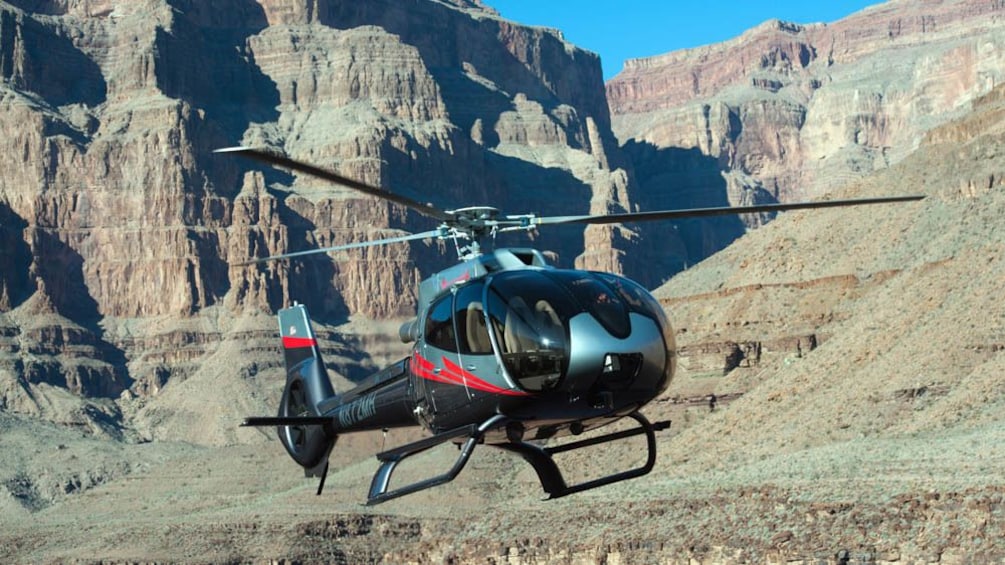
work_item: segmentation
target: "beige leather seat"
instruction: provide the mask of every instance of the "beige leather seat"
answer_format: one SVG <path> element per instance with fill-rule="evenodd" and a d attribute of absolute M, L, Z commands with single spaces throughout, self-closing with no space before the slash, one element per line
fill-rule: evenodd
<path fill-rule="evenodd" d="M 505 352 L 519 352 L 535 348 L 535 344 L 531 343 L 531 324 L 533 320 L 533 313 L 525 302 L 517 296 L 509 303 L 504 330 Z"/>
<path fill-rule="evenodd" d="M 472 302 L 467 307 L 465 316 L 466 326 L 466 337 L 468 346 L 471 353 L 479 354 L 492 353 L 491 343 L 486 325 L 481 303 L 477 302 Z"/>

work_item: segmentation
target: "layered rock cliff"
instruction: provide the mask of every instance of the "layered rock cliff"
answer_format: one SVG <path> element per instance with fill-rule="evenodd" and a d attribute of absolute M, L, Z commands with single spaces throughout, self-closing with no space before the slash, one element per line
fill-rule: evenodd
<path fill-rule="evenodd" d="M 772 19 L 728 42 L 628 61 L 623 70 L 606 85 L 616 133 L 635 167 L 639 190 L 634 201 L 645 207 L 681 207 L 691 205 L 805 200 L 819 198 L 847 183 L 895 163 L 915 149 L 927 130 L 969 110 L 971 101 L 1005 80 L 1005 10 L 1000 3 L 974 0 L 887 1 L 830 24 L 795 24 Z M 681 224 L 687 248 L 667 250 L 678 256 L 678 264 L 692 264 L 719 249 L 748 228 L 764 223 L 761 217 L 714 225 Z M 641 229 L 642 239 L 654 239 L 651 226 Z"/>
<path fill-rule="evenodd" d="M 352 337 L 322 329 L 346 322 L 397 318 L 412 312 L 418 280 L 452 261 L 452 246 L 433 242 L 372 248 L 292 264 L 234 267 L 229 264 L 250 258 L 432 229 L 431 222 L 400 207 L 310 179 L 211 153 L 214 148 L 240 144 L 269 148 L 447 209 L 484 203 L 511 213 L 577 214 L 629 208 L 629 179 L 612 134 L 598 58 L 565 42 L 557 32 L 510 23 L 479 2 L 281 2 L 238 0 L 209 4 L 179 0 L 116 1 L 24 1 L 0 3 L 0 155 L 0 240 L 4 241 L 0 279 L 0 407 L 62 420 L 50 395 L 124 399 L 104 406 L 109 422 L 133 419 L 152 436 L 186 437 L 163 420 L 174 409 L 146 403 L 152 396 L 185 404 L 181 383 L 192 378 L 190 394 L 262 396 L 241 410 L 270 411 L 276 388 L 257 384 L 255 374 L 276 369 L 271 321 L 266 315 L 294 300 L 307 304 L 329 342 L 335 367 L 358 376 L 376 364 Z M 560 263 L 621 272 L 626 241 L 616 228 L 554 231 L 534 243 L 556 252 Z M 213 362 L 223 349 L 241 360 L 236 367 Z M 376 362 L 404 351 L 379 346 Z M 500 243 L 527 244 L 516 236 Z M 116 426 L 94 425 L 114 435 Z"/>
<path fill-rule="evenodd" d="M 148 398 L 185 403 L 181 382 L 194 391 L 221 388 L 214 357 L 223 345 L 244 362 L 226 370 L 240 394 L 257 398 L 251 409 L 266 409 L 278 391 L 253 379 L 277 369 L 268 314 L 295 299 L 305 303 L 330 336 L 331 359 L 340 372 L 356 377 L 404 351 L 333 325 L 409 315 L 420 278 L 451 262 L 449 245 L 428 242 L 347 252 L 330 259 L 251 267 L 229 267 L 242 259 L 430 229 L 431 223 L 404 209 L 307 178 L 211 154 L 213 148 L 238 144 L 267 147 L 445 208 L 488 203 L 509 212 L 561 214 L 735 204 L 818 197 L 848 180 L 898 161 L 929 128 L 968 108 L 968 101 L 1001 79 L 1003 44 L 998 5 L 976 2 L 890 2 L 830 25 L 765 24 L 730 42 L 631 62 L 607 87 L 617 144 L 596 56 L 564 42 L 559 32 L 509 23 L 480 2 L 275 2 L 235 0 L 216 6 L 180 1 L 23 1 L 0 4 L 0 63 L 3 142 L 0 182 L 0 349 L 3 353 L 0 396 L 6 408 L 65 421 L 64 399 L 75 414 L 102 413 L 102 433 L 121 434 L 112 423 L 132 419 L 150 435 L 162 427 L 147 422 Z M 645 226 L 565 228 L 544 232 L 532 244 L 557 252 L 561 264 L 624 272 L 653 287 L 719 249 L 767 216 Z M 77 398 L 119 399 L 129 402 L 73 405 Z"/>

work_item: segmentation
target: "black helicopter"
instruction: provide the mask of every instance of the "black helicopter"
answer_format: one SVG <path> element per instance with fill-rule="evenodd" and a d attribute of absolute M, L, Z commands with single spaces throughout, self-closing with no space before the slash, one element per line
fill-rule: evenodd
<path fill-rule="evenodd" d="M 302 304 L 278 311 L 278 321 L 288 374 L 277 417 L 248 417 L 243 426 L 277 426 L 281 443 L 308 476 L 319 477 L 318 495 L 322 492 L 331 452 L 340 434 L 420 425 L 433 435 L 377 454 L 380 465 L 372 480 L 366 504 L 375 504 L 448 482 L 462 470 L 479 442 L 515 453 L 531 464 L 550 499 L 645 475 L 653 469 L 656 457 L 655 432 L 668 428 L 670 421 L 650 422 L 639 411 L 668 387 L 676 371 L 675 338 L 670 324 L 659 302 L 642 286 L 626 278 L 608 273 L 553 268 L 539 250 L 522 248 L 482 250 L 500 232 L 530 230 L 553 224 L 605 224 L 912 201 L 924 196 L 909 196 L 597 215 L 540 217 L 532 214 L 505 216 L 492 207 L 471 207 L 446 211 L 265 150 L 237 147 L 218 150 L 324 179 L 404 206 L 440 222 L 438 229 L 411 235 L 284 254 L 240 263 L 246 265 L 319 253 L 430 238 L 455 241 L 461 262 L 420 282 L 416 316 L 398 331 L 403 342 L 413 344 L 410 355 L 365 379 L 348 392 L 336 393 L 329 379 L 307 311 Z M 646 462 L 638 467 L 569 486 L 552 455 L 615 441 L 644 433 L 648 451 Z M 461 453 L 447 472 L 391 490 L 390 481 L 395 468 L 402 460 L 445 442 L 458 442 Z M 637 427 L 567 443 L 543 446 L 531 442 L 579 434 L 625 418 L 635 420 Z"/>

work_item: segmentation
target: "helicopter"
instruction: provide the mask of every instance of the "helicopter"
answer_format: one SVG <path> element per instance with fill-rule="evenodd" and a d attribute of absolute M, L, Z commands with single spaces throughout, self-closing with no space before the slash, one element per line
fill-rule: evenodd
<path fill-rule="evenodd" d="M 350 249 L 428 239 L 453 240 L 460 262 L 419 282 L 416 316 L 400 326 L 399 338 L 412 346 L 409 355 L 358 382 L 353 389 L 337 394 L 328 376 L 307 309 L 298 303 L 278 311 L 279 332 L 285 359 L 286 381 L 277 415 L 247 417 L 242 426 L 276 428 L 284 449 L 309 477 L 320 478 L 316 494 L 323 493 L 330 455 L 340 434 L 421 426 L 429 436 L 376 454 L 379 465 L 371 481 L 366 504 L 373 505 L 452 481 L 463 469 L 479 443 L 514 453 L 532 466 L 546 495 L 553 499 L 649 474 L 656 462 L 656 433 L 670 427 L 670 421 L 650 422 L 640 411 L 669 387 L 677 370 L 677 353 L 672 326 L 659 302 L 640 284 L 617 274 L 551 267 L 541 251 L 530 248 L 491 248 L 497 234 L 551 225 L 619 223 L 916 201 L 925 197 L 919 195 L 574 216 L 505 215 L 489 205 L 445 210 L 264 149 L 233 147 L 215 150 L 326 180 L 401 205 L 440 223 L 435 230 L 395 237 L 288 253 L 236 263 L 235 267 Z M 617 441 L 644 434 L 647 456 L 641 466 L 569 485 L 553 455 Z M 392 473 L 402 461 L 446 442 L 458 444 L 459 456 L 446 472 L 392 488 Z M 634 421 L 635 427 L 556 445 L 549 440 L 582 434 L 620 420 Z"/>

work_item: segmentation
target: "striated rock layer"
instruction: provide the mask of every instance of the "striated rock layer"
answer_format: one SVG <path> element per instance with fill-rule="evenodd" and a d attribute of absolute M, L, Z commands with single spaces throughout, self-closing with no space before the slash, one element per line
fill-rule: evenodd
<path fill-rule="evenodd" d="M 606 85 L 615 131 L 634 166 L 639 189 L 633 201 L 645 207 L 674 207 L 815 199 L 868 174 L 895 164 L 916 148 L 926 131 L 969 110 L 971 102 L 1005 80 L 1005 8 L 1001 3 L 972 0 L 889 0 L 831 24 L 798 25 L 773 19 L 727 42 L 626 62 L 624 69 Z M 766 217 L 751 217 L 740 222 L 680 223 L 686 249 L 667 249 L 679 267 L 691 265 L 725 246 L 748 228 L 762 224 Z M 639 237 L 653 241 L 655 227 L 645 227 Z"/>
<path fill-rule="evenodd" d="M 629 209 L 629 179 L 612 132 L 598 58 L 565 42 L 557 31 L 517 26 L 477 1 L 286 2 L 231 0 L 210 4 L 180 0 L 105 1 L 68 0 L 0 2 L 0 242 L 0 408 L 62 419 L 42 383 L 82 396 L 124 400 L 104 406 L 110 422 L 126 420 L 146 436 L 171 435 L 172 412 L 185 413 L 185 394 L 171 389 L 192 378 L 192 394 L 254 396 L 248 411 L 271 410 L 277 391 L 254 380 L 257 373 L 277 369 L 271 313 L 297 299 L 324 325 L 398 318 L 412 313 L 418 280 L 452 261 L 451 245 L 426 242 L 339 253 L 338 257 L 246 267 L 228 266 L 248 258 L 429 230 L 432 223 L 403 208 L 308 178 L 211 153 L 216 148 L 240 144 L 269 148 L 447 209 L 485 204 L 513 213 L 575 214 Z M 534 243 L 556 252 L 562 265 L 621 271 L 628 240 L 615 228 L 553 230 Z M 327 331 L 335 367 L 358 375 L 404 350 L 379 346 L 375 359 L 349 342 L 370 340 Z M 204 428 L 195 441 L 212 441 L 212 434 L 234 426 L 231 421 Z M 230 351 L 238 366 L 213 362 L 221 350 Z M 512 237 L 499 243 L 526 245 L 526 239 Z"/>
<path fill-rule="evenodd" d="M 647 418 L 674 423 L 659 435 L 657 464 L 648 476 L 556 500 L 540 501 L 540 481 L 521 458 L 481 446 L 455 481 L 368 509 L 360 507 L 375 470 L 372 454 L 418 437 L 414 429 L 340 437 L 322 498 L 277 445 L 239 445 L 274 435 L 235 432 L 236 417 L 270 408 L 280 385 L 269 309 L 310 288 L 308 276 L 365 282 L 371 273 L 402 264 L 425 268 L 424 248 L 370 256 L 344 255 L 337 263 L 227 271 L 228 285 L 216 286 L 195 275 L 215 262 L 167 248 L 173 240 L 197 247 L 222 236 L 233 256 L 352 236 L 369 225 L 359 222 L 350 231 L 316 227 L 318 217 L 349 221 L 376 209 L 389 224 L 371 228 L 384 234 L 419 222 L 403 212 L 277 172 L 260 172 L 193 153 L 204 169 L 144 154 L 152 164 L 174 163 L 186 174 L 185 190 L 138 211 L 148 224 L 131 223 L 129 255 L 115 255 L 97 243 L 125 244 L 92 235 L 139 188 L 123 184 L 84 225 L 40 228 L 23 210 L 39 198 L 7 198 L 0 210 L 0 251 L 5 269 L 0 269 L 0 343 L 5 411 L 0 412 L 0 562 L 162 561 L 416 563 L 693 563 L 996 563 L 1005 561 L 1005 387 L 1005 319 L 1000 296 L 1005 273 L 1005 85 L 960 107 L 960 116 L 926 131 L 914 147 L 894 147 L 907 156 L 833 192 L 836 198 L 919 192 L 927 199 L 902 205 L 786 213 L 656 290 L 676 324 L 684 369 L 664 396 L 644 408 Z M 531 143 L 570 131 L 568 115 L 525 92 L 495 119 L 471 118 L 470 139 L 484 151 L 479 171 L 491 178 L 503 163 L 523 165 L 508 178 L 554 182 L 560 161 L 595 183 L 657 171 L 664 155 L 697 175 L 722 175 L 699 149 L 648 147 L 625 173 L 610 168 L 626 150 L 556 150 Z M 236 66 L 208 86 L 195 51 L 182 58 L 199 70 L 174 77 L 172 92 L 217 102 L 162 117 L 123 140 L 154 139 L 173 115 L 199 116 L 200 130 L 294 147 L 293 114 L 269 100 L 270 80 Z M 208 298 L 189 313 L 173 314 L 151 288 L 142 305 L 122 299 L 116 307 L 139 315 L 100 315 L 108 305 L 97 299 L 85 252 L 118 257 L 101 269 L 120 269 L 108 283 L 127 287 L 130 264 L 178 256 L 191 271 L 164 271 L 163 285 L 188 284 Z M 401 352 L 379 337 L 393 333 L 394 321 L 368 321 L 367 333 L 345 294 L 327 293 L 310 298 L 329 323 L 353 314 L 352 324 L 320 326 L 328 361 L 344 376 Z M 383 182 L 392 157 L 419 170 L 445 146 L 424 153 L 416 139 L 451 139 L 402 117 L 380 121 L 391 140 L 371 152 L 376 160 L 334 164 L 368 170 Z M 646 463 L 643 437 L 561 454 L 559 464 L 576 483 Z M 55 162 L 75 154 L 81 176 L 96 145 L 81 134 L 52 126 L 78 106 L 43 107 L 36 97 L 18 94 L 57 119 L 35 137 L 13 133 L 3 139 L 47 139 Z M 93 15 L 123 18 L 126 9 L 113 5 L 35 2 L 35 21 L 46 23 Z M 445 444 L 400 467 L 396 480 L 419 479 L 455 463 L 457 450 Z M 64 197 L 59 206 L 37 205 L 57 219 L 82 215 L 99 200 Z M 228 84 L 256 84 L 261 98 L 230 109 Z M 169 17 L 179 50 L 192 42 L 179 13 L 201 21 L 207 16 L 180 9 Z M 300 123 L 299 135 L 315 151 L 343 155 L 316 140 L 337 135 Z M 151 219 L 178 213 L 204 222 L 173 231 L 155 228 Z M 313 4 L 274 17 L 313 20 L 330 8 Z M 435 100 L 409 106 L 407 116 L 433 116 L 442 111 Z M 591 196 L 589 208 L 627 201 L 631 180 L 613 198 Z M 12 179 L 38 163 L 4 161 Z M 218 21 L 209 50 L 237 24 Z M 377 310 L 395 304 L 382 292 L 365 302 Z M 301 64 L 327 67 L 335 61 L 313 53 Z M 596 257 L 618 258 L 622 248 L 596 246 Z M 103 442 L 104 436 L 187 441 Z M 639 234 L 610 229 L 611 236 L 647 244 Z M 605 139 L 596 118 L 582 139 Z M 447 116 L 456 121 L 457 98 L 444 97 Z M 477 4 L 456 2 L 474 18 L 484 17 Z M 57 80 L 35 70 L 18 80 Z M 397 148 L 405 147 L 423 158 L 407 162 Z M 207 449 L 188 442 L 240 444 Z M 70 389 L 98 396 L 84 404 Z M 669 250 L 690 245 L 663 237 Z M 8 411 L 40 414 L 58 425 Z M 711 392 L 719 397 L 714 411 L 704 401 Z M 222 177 L 234 181 L 233 189 L 216 188 Z M 67 123 L 88 125 L 86 112 Z M 268 72 L 301 72 L 278 64 Z M 147 104 L 138 96 L 115 104 Z M 490 76 L 478 68 L 479 86 Z"/>

